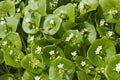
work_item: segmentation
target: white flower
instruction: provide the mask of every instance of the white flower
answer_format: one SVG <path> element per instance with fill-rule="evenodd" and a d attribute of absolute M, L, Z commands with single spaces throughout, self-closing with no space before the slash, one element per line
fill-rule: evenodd
<path fill-rule="evenodd" d="M 84 3 L 82 1 L 79 5 L 80 13 L 84 8 Z"/>
<path fill-rule="evenodd" d="M 39 45 L 36 49 L 35 53 L 37 53 L 41 52 L 41 48 L 42 49 Z"/>
<path fill-rule="evenodd" d="M 112 31 L 108 31 L 108 33 L 107 33 L 110 38 L 113 34 L 113 32 Z"/>
<path fill-rule="evenodd" d="M 86 62 L 85 61 L 81 61 L 80 65 L 81 64 L 83 66 L 87 65 L 86 64 Z"/>
<path fill-rule="evenodd" d="M 39 76 L 35 76 L 34 80 L 40 80 L 40 77 Z"/>
<path fill-rule="evenodd" d="M 102 49 L 102 46 L 98 46 L 95 52 L 97 54 L 99 54 Z"/>
<path fill-rule="evenodd" d="M 29 40 L 32 41 L 34 40 L 34 36 L 31 36 Z"/>
<path fill-rule="evenodd" d="M 18 7 L 17 12 L 20 12 L 20 8 L 19 9 Z"/>
<path fill-rule="evenodd" d="M 10 50 L 9 54 L 12 55 L 13 54 L 13 50 Z"/>
<path fill-rule="evenodd" d="M 118 11 L 116 10 L 111 10 L 108 12 L 110 15 L 114 15 L 118 13 Z"/>
<path fill-rule="evenodd" d="M 4 41 L 2 45 L 5 46 L 7 45 L 7 41 Z"/>
<path fill-rule="evenodd" d="M 76 56 L 77 54 L 77 52 L 75 51 L 71 53 L 72 56 Z"/>
<path fill-rule="evenodd" d="M 56 66 L 60 69 L 63 68 L 64 64 L 60 63 Z"/>
<path fill-rule="evenodd" d="M 25 21 L 25 22 L 29 23 L 27 22 L 30 22 L 30 18 L 26 18 Z"/>
<path fill-rule="evenodd" d="M 65 12 L 62 10 L 60 10 L 60 13 L 64 14 Z"/>
<path fill-rule="evenodd" d="M 52 49 L 49 53 L 50 55 L 54 55 L 55 53 L 54 49 L 53 51 Z"/>
<path fill-rule="evenodd" d="M 77 7 L 77 3 L 73 3 L 74 7 Z"/>
<path fill-rule="evenodd" d="M 54 24 L 54 20 L 52 18 L 50 21 L 50 24 Z"/>
<path fill-rule="evenodd" d="M 6 23 L 5 20 L 1 20 L 3 21 L 0 21 L 0 24 L 3 25 Z"/>
<path fill-rule="evenodd" d="M 120 63 L 118 63 L 117 65 L 116 63 L 116 67 L 115 69 L 119 74 L 120 70 Z"/>
<path fill-rule="evenodd" d="M 70 41 L 74 35 L 72 32 L 68 37 L 67 36 L 65 41 Z"/>
<path fill-rule="evenodd" d="M 86 32 L 88 32 L 88 29 L 85 28 L 81 30 L 80 34 L 82 34 L 82 35 Z"/>
<path fill-rule="evenodd" d="M 105 22 L 104 18 L 103 20 L 102 18 L 100 21 L 100 26 L 104 26 Z"/>

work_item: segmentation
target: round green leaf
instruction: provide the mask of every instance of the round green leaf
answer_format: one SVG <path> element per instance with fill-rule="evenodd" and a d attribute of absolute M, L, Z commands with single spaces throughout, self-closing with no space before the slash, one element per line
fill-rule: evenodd
<path fill-rule="evenodd" d="M 99 0 L 100 5 L 102 8 L 104 16 L 106 20 L 106 22 L 115 23 L 117 22 L 120 16 L 119 17 L 120 12 L 119 14 L 120 8 L 120 0 L 115 1 L 117 0 Z"/>
<path fill-rule="evenodd" d="M 21 63 L 23 68 L 33 73 L 41 73 L 44 68 L 44 65 L 40 57 L 39 58 L 32 55 L 33 54 L 29 54 L 27 55 L 22 59 Z"/>
<path fill-rule="evenodd" d="M 92 64 L 99 67 L 104 67 L 105 65 L 105 63 L 107 63 L 109 59 L 113 54 L 114 56 L 116 52 L 115 47 L 111 40 L 110 40 L 106 38 L 101 38 L 103 39 L 99 39 L 93 42 L 93 43 L 89 48 L 87 53 L 87 57 Z"/>
<path fill-rule="evenodd" d="M 41 19 L 41 15 L 37 12 L 26 12 L 26 13 L 23 20 L 22 26 L 24 31 L 29 34 L 34 34 L 38 32 L 39 30 L 40 21 Z"/>
<path fill-rule="evenodd" d="M 120 67 L 120 54 L 119 54 L 112 56 L 109 60 L 108 64 L 106 66 L 105 72 L 107 76 L 108 80 L 119 80 L 120 78 L 120 72 L 119 67 L 120 69 L 119 65 Z M 113 77 L 113 75 L 114 75 L 114 76 Z"/>
<path fill-rule="evenodd" d="M 62 79 L 68 80 L 72 80 L 73 79 L 73 75 L 75 71 L 75 67 L 73 63 L 67 59 L 60 57 L 58 58 L 56 58 L 51 64 L 49 71 L 49 78 L 52 80 L 64 80 Z"/>
<path fill-rule="evenodd" d="M 47 15 L 46 14 L 46 0 L 37 0 L 35 1 L 29 0 L 29 4 L 24 8 L 24 12 L 26 12 L 30 10 L 37 11 L 43 16 Z"/>
<path fill-rule="evenodd" d="M 62 20 L 58 17 L 60 16 L 54 15 L 48 15 L 45 20 L 43 25 L 44 33 L 51 35 L 53 35 L 59 30 Z"/>
<path fill-rule="evenodd" d="M 61 19 L 71 21 L 69 22 L 74 22 L 75 20 L 75 12 L 73 4 L 69 3 L 66 5 L 64 5 L 57 8 L 53 13 L 58 15 L 58 17 L 59 15 Z"/>
<path fill-rule="evenodd" d="M 4 48 L 1 50 L 3 50 L 5 62 L 6 64 L 17 68 L 21 68 L 22 66 L 21 65 L 21 61 L 24 56 L 24 54 L 19 50 L 15 48 Z"/>
<path fill-rule="evenodd" d="M 91 11 L 96 10 L 96 9 L 98 6 L 98 1 L 96 0 L 81 0 L 81 3 L 80 1 L 78 8 L 79 6 L 80 14 L 83 15 Z"/>
<path fill-rule="evenodd" d="M 1 45 L 2 47 L 11 48 L 16 48 L 21 50 L 22 48 L 22 43 L 20 37 L 18 33 L 8 33 L 2 40 Z"/>
<path fill-rule="evenodd" d="M 44 63 L 48 66 L 50 66 L 51 62 L 59 56 L 62 57 L 64 57 L 64 53 L 63 52 L 60 48 L 55 45 L 49 45 L 45 46 L 45 47 L 43 51 L 43 55 Z"/>

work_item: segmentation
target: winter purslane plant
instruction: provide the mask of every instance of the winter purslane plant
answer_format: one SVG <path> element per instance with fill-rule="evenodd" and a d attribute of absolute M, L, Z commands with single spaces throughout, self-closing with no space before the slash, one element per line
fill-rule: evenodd
<path fill-rule="evenodd" d="M 0 80 L 120 80 L 120 22 L 120 0 L 1 0 L 0 3 Z"/>

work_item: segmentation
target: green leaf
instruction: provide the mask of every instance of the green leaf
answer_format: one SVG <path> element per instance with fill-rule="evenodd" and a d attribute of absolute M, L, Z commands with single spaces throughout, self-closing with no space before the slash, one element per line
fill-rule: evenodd
<path fill-rule="evenodd" d="M 67 59 L 60 57 L 56 59 L 51 63 L 51 65 L 49 71 L 49 78 L 52 80 L 64 80 L 62 79 L 68 80 L 72 80 L 73 79 L 73 75 L 75 71 L 75 67 L 73 63 Z"/>
<path fill-rule="evenodd" d="M 109 60 L 108 64 L 106 65 L 105 72 L 108 79 L 108 80 L 119 80 L 120 79 L 120 72 L 117 72 L 117 69 L 119 71 L 119 66 L 120 66 L 120 54 L 118 54 L 111 57 Z M 119 64 L 119 65 L 118 64 Z M 117 67 L 118 66 L 118 67 Z M 113 76 L 114 75 L 114 76 Z"/>
<path fill-rule="evenodd" d="M 24 12 L 26 12 L 30 10 L 35 11 L 37 11 L 39 13 L 43 16 L 47 15 L 46 14 L 46 0 L 42 1 L 44 0 L 37 0 L 35 1 L 29 0 L 29 4 L 24 8 Z"/>
<path fill-rule="evenodd" d="M 95 41 L 93 43 L 88 50 L 87 55 L 88 58 L 90 62 L 94 65 L 98 67 L 104 67 L 105 65 L 105 63 L 107 63 L 109 59 L 113 54 L 114 56 L 116 52 L 115 47 L 112 41 L 106 38 L 101 38 L 103 39 L 98 39 Z"/>
<path fill-rule="evenodd" d="M 120 34 L 120 18 L 119 21 L 116 23 L 115 28 L 116 32 L 119 34 Z"/>
<path fill-rule="evenodd" d="M 44 64 L 47 64 L 45 65 L 50 66 L 51 62 L 59 56 L 61 57 L 65 57 L 63 52 L 60 48 L 55 45 L 48 45 L 44 47 L 43 54 Z"/>
<path fill-rule="evenodd" d="M 78 80 L 92 80 L 90 76 L 85 73 L 84 71 L 80 70 L 81 71 L 77 71 L 77 74 Z"/>
<path fill-rule="evenodd" d="M 58 15 L 61 19 L 66 20 L 72 22 L 76 21 L 75 20 L 75 13 L 73 4 L 69 3 L 66 5 L 64 5 L 57 8 L 53 13 Z"/>
<path fill-rule="evenodd" d="M 51 15 L 49 15 L 46 17 L 43 25 L 44 33 L 51 35 L 55 35 L 53 34 L 57 33 L 58 29 L 59 30 L 62 20 L 58 17 L 60 16 L 49 14 Z"/>
<path fill-rule="evenodd" d="M 19 20 L 17 18 L 13 17 L 7 17 L 5 18 L 7 23 L 6 23 L 8 30 L 8 31 L 15 32 L 16 32 Z"/>
<path fill-rule="evenodd" d="M 12 76 L 13 78 L 13 75 L 11 74 L 5 74 L 0 76 L 0 80 L 13 80 Z"/>
<path fill-rule="evenodd" d="M 80 33 L 82 37 L 83 35 L 84 39 L 85 40 L 87 41 L 83 41 L 87 44 L 90 44 L 88 43 L 92 44 L 96 39 L 96 35 L 97 37 L 96 32 L 94 26 L 94 25 L 86 21 L 80 24 Z"/>
<path fill-rule="evenodd" d="M 25 15 L 24 19 L 23 20 L 22 26 L 24 31 L 29 34 L 34 34 L 38 32 L 39 30 L 40 21 L 41 19 L 41 15 L 37 12 L 27 12 Z"/>
<path fill-rule="evenodd" d="M 8 33 L 2 40 L 1 45 L 3 49 L 3 47 L 10 48 L 16 48 L 21 50 L 22 48 L 22 43 L 20 37 L 18 33 Z"/>
<path fill-rule="evenodd" d="M 24 56 L 24 54 L 19 50 L 15 48 L 3 48 L 4 57 L 5 61 L 6 64 L 12 66 L 12 67 L 21 68 L 22 66 L 21 65 L 21 61 Z"/>
<path fill-rule="evenodd" d="M 33 54 L 29 54 L 27 55 L 22 59 L 21 63 L 23 68 L 33 73 L 41 73 L 44 68 L 44 65 L 40 57 L 39 58 L 32 55 Z"/>
<path fill-rule="evenodd" d="M 80 14 L 81 15 L 83 15 L 89 12 L 97 9 L 98 5 L 98 1 L 96 0 L 81 0 L 81 3 L 80 1 L 78 8 L 79 6 Z"/>
<path fill-rule="evenodd" d="M 4 61 L 4 58 L 3 53 L 0 49 L 0 63 L 1 65 Z"/>
<path fill-rule="evenodd" d="M 24 73 L 22 77 L 22 80 L 34 80 L 35 74 L 32 73 L 28 71 L 24 71 Z"/>
<path fill-rule="evenodd" d="M 120 12 L 119 14 L 120 9 L 119 11 L 120 7 L 120 0 L 115 1 L 117 0 L 99 0 L 100 5 L 102 8 L 104 16 L 106 20 L 106 22 L 115 23 L 117 22 L 120 16 L 119 17 Z"/>

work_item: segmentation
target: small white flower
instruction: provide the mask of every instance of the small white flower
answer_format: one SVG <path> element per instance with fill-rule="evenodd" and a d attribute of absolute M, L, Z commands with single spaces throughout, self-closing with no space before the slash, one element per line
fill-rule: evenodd
<path fill-rule="evenodd" d="M 34 80 L 40 80 L 40 77 L 39 76 L 35 76 Z"/>
<path fill-rule="evenodd" d="M 65 12 L 62 10 L 60 10 L 60 13 L 64 14 Z"/>
<path fill-rule="evenodd" d="M 60 63 L 56 66 L 60 69 L 63 68 L 64 64 Z"/>
<path fill-rule="evenodd" d="M 70 41 L 74 35 L 75 34 L 71 33 L 70 34 L 68 37 L 67 36 L 65 41 Z"/>
<path fill-rule="evenodd" d="M 100 21 L 100 26 L 104 26 L 105 22 L 104 18 L 103 20 L 102 18 Z"/>
<path fill-rule="evenodd" d="M 52 49 L 49 53 L 50 55 L 54 55 L 55 53 L 54 49 L 53 51 Z"/>
<path fill-rule="evenodd" d="M 81 66 L 85 66 L 86 64 L 86 62 L 85 61 L 81 61 L 80 65 L 81 63 Z"/>
<path fill-rule="evenodd" d="M 113 32 L 112 31 L 108 31 L 108 33 L 107 33 L 110 38 L 113 34 Z"/>
<path fill-rule="evenodd" d="M 42 49 L 39 45 L 36 49 L 35 53 L 37 53 L 41 52 L 41 48 Z"/>
<path fill-rule="evenodd" d="M 4 41 L 2 45 L 5 46 L 7 45 L 7 41 Z"/>
<path fill-rule="evenodd" d="M 114 15 L 118 13 L 118 11 L 116 10 L 111 10 L 108 12 L 110 15 Z"/>
<path fill-rule="evenodd" d="M 81 30 L 80 34 L 82 34 L 82 35 L 86 32 L 88 32 L 88 29 L 85 28 Z"/>
<path fill-rule="evenodd" d="M 13 54 L 13 50 L 10 50 L 9 54 L 12 55 Z"/>
<path fill-rule="evenodd" d="M 20 12 L 20 8 L 19 9 L 18 7 L 17 12 Z"/>
<path fill-rule="evenodd" d="M 0 24 L 3 25 L 6 23 L 5 20 L 1 20 L 3 21 L 0 21 Z"/>
<path fill-rule="evenodd" d="M 80 13 L 84 8 L 84 3 L 82 1 L 79 5 Z"/>
<path fill-rule="evenodd" d="M 77 7 L 77 3 L 73 3 L 74 7 Z"/>
<path fill-rule="evenodd" d="M 49 3 L 51 7 L 55 7 L 56 5 L 53 3 L 51 2 Z"/>
<path fill-rule="evenodd" d="M 25 21 L 25 22 L 29 23 L 27 22 L 30 22 L 30 18 L 26 18 Z"/>
<path fill-rule="evenodd" d="M 116 63 L 116 67 L 115 69 L 119 74 L 120 70 L 120 63 L 118 63 L 117 65 Z"/>
<path fill-rule="evenodd" d="M 52 18 L 50 21 L 50 24 L 54 24 L 54 20 Z"/>
<path fill-rule="evenodd" d="M 97 54 L 99 54 L 102 49 L 102 46 L 98 46 L 95 52 Z"/>
<path fill-rule="evenodd" d="M 29 40 L 32 41 L 34 40 L 34 36 L 31 36 Z"/>
<path fill-rule="evenodd" d="M 75 51 L 71 53 L 72 56 L 76 56 L 77 54 L 77 52 Z"/>

